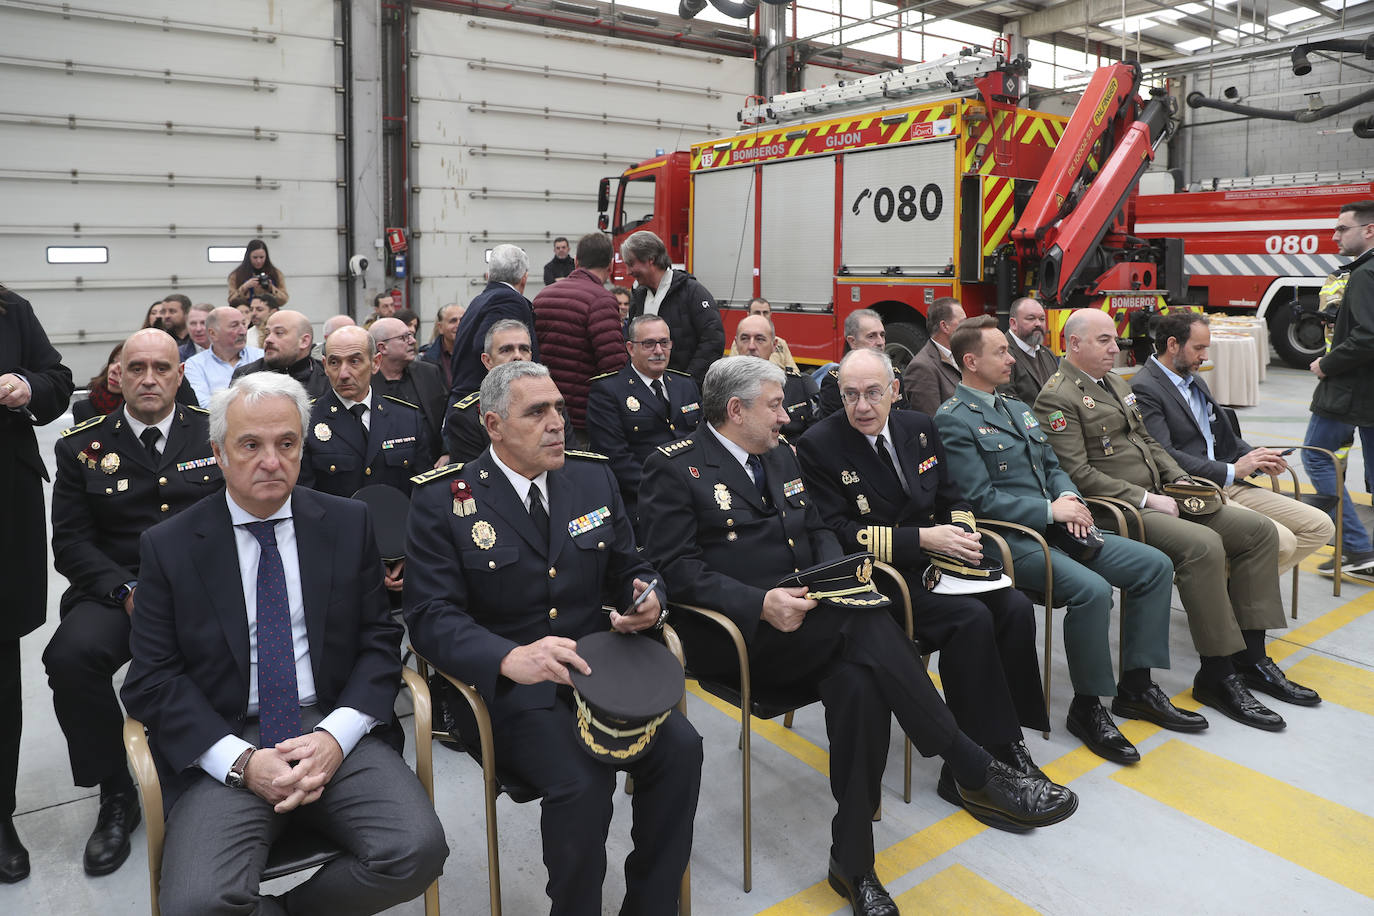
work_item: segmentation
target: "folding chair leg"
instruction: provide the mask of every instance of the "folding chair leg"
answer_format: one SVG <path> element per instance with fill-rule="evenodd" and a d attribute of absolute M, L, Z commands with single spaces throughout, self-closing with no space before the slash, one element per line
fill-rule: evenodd
<path fill-rule="evenodd" d="M 742 833 L 743 865 L 743 888 L 746 893 L 752 890 L 751 819 L 751 762 L 750 739 L 751 733 L 749 705 L 747 701 L 742 704 L 741 711 L 742 789 L 743 812 Z"/>
<path fill-rule="evenodd" d="M 784 717 L 784 728 L 793 729 L 793 724 L 794 710 L 789 710 Z"/>
<path fill-rule="evenodd" d="M 904 736 L 904 779 L 903 798 L 905 803 L 910 804 L 912 795 L 912 752 L 913 746 L 911 740 Z"/>

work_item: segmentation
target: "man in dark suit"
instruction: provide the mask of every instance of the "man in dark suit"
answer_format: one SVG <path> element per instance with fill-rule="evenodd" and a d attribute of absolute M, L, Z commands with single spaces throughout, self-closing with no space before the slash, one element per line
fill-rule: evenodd
<path fill-rule="evenodd" d="M 847 314 L 844 324 L 846 351 L 863 348 L 885 351 L 886 346 L 885 326 L 881 316 L 875 311 L 868 309 L 859 309 Z M 842 410 L 843 405 L 838 386 L 838 365 L 831 367 L 820 381 L 818 419 L 823 419 Z"/>
<path fill-rule="evenodd" d="M 1271 521 L 1241 506 L 1224 505 L 1209 513 L 1205 503 L 1181 518 L 1179 502 L 1164 493 L 1164 485 L 1189 481 L 1187 472 L 1151 437 L 1130 386 L 1111 370 L 1118 350 L 1115 323 L 1106 312 L 1087 308 L 1074 311 L 1065 326 L 1066 356 L 1033 405 L 1062 466 L 1083 495 L 1121 498 L 1141 508 L 1147 542 L 1174 560 L 1177 586 L 1202 665 L 1194 679 L 1193 697 L 1234 720 L 1256 728 L 1275 732 L 1287 726 L 1282 717 L 1253 697 L 1252 688 L 1301 705 L 1316 705 L 1318 694 L 1289 680 L 1266 654 L 1266 630 L 1286 627 L 1279 589 L 1277 566 L 1278 536 Z"/>
<path fill-rule="evenodd" d="M 1229 501 L 1263 514 L 1274 522 L 1279 539 L 1278 564 L 1281 574 L 1329 541 L 1334 533 L 1334 523 L 1321 509 L 1248 482 L 1251 475 L 1280 474 L 1288 469 L 1280 450 L 1250 447 L 1232 428 L 1223 407 L 1218 405 L 1198 370 L 1207 358 L 1211 332 L 1205 314 L 1189 311 L 1172 311 L 1161 317 L 1155 332 L 1156 353 L 1135 375 L 1130 384 L 1150 435 L 1193 477 L 1209 479 L 1223 489 Z"/>
<path fill-rule="evenodd" d="M 393 317 L 380 319 L 368 330 L 375 344 L 378 360 L 372 382 L 379 392 L 419 406 L 427 427 L 429 444 L 437 452 L 442 446 L 442 429 L 448 392 L 440 370 L 434 364 L 418 359 L 418 346 L 414 332 L 401 320 Z"/>
<path fill-rule="evenodd" d="M 637 522 L 639 486 L 644 460 L 655 447 L 677 439 L 696 428 L 700 421 L 700 396 L 695 382 L 686 374 L 667 368 L 673 344 L 667 323 L 655 316 L 640 316 L 630 321 L 630 338 L 626 344 L 630 360 L 621 370 L 593 378 L 587 402 L 587 425 L 592 450 L 607 456 L 631 520 Z"/>
<path fill-rule="evenodd" d="M 452 355 L 458 329 L 466 308 L 458 303 L 450 303 L 440 308 L 436 320 L 436 327 L 438 334 L 421 352 L 421 359 L 441 369 L 444 388 L 446 392 L 452 387 Z"/>
<path fill-rule="evenodd" d="M 123 717 L 110 680 L 129 659 L 130 618 L 140 578 L 138 539 L 144 530 L 180 512 L 222 486 L 222 476 L 212 460 L 205 411 L 174 402 L 183 371 L 174 340 L 159 329 L 144 329 L 128 338 L 121 353 L 121 387 L 126 401 L 120 409 L 65 431 L 57 444 L 53 507 L 53 567 L 71 582 L 61 601 L 61 621 L 43 653 L 56 715 L 67 741 L 74 782 L 79 786 L 101 786 L 101 802 L 96 826 L 85 848 L 83 862 L 86 873 L 101 876 L 117 869 L 130 853 L 129 835 L 139 819 L 138 799 L 126 766 L 122 735 Z"/>
<path fill-rule="evenodd" d="M 312 326 L 308 318 L 300 312 L 284 309 L 275 311 L 267 320 L 262 358 L 242 365 L 235 369 L 231 381 L 253 372 L 272 371 L 288 375 L 301 383 L 312 400 L 318 399 L 330 389 L 329 380 L 320 361 L 312 356 L 314 343 Z"/>
<path fill-rule="evenodd" d="M 975 564 L 981 562 L 984 553 L 969 504 L 958 489 L 932 419 L 916 411 L 891 411 L 900 390 L 889 358 L 876 350 L 855 350 L 840 363 L 840 387 L 846 410 L 822 421 L 797 442 L 797 457 L 822 517 L 847 551 L 871 551 L 879 561 L 894 565 L 904 576 L 911 590 L 916 638 L 940 653 L 940 671 L 946 702 L 963 732 L 1013 769 L 1029 774 L 1037 771 L 1023 740 L 1022 726 L 1040 731 L 1049 730 L 1035 645 L 1036 625 L 1031 601 L 1010 586 L 974 595 L 941 594 L 927 589 L 922 580 L 932 552 Z M 947 780 L 941 796 L 958 805 L 958 797 Z"/>
<path fill-rule="evenodd" d="M 523 295 L 528 279 L 529 264 L 527 254 L 517 246 L 504 244 L 493 247 L 488 264 L 489 282 L 482 292 L 469 304 L 459 325 L 453 347 L 450 403 L 478 389 L 486 371 L 481 359 L 487 334 L 493 324 L 502 319 L 516 319 L 525 324 L 533 343 L 532 359 L 539 361 L 535 324 L 535 315 L 531 302 Z"/>
<path fill-rule="evenodd" d="M 961 379 L 960 372 L 954 363 L 949 344 L 952 333 L 965 318 L 965 313 L 957 298 L 943 297 L 932 303 L 927 312 L 927 326 L 931 335 L 925 346 L 915 354 L 903 372 L 902 385 L 906 393 L 907 405 L 932 417 L 941 405 L 952 396 Z"/>
<path fill-rule="evenodd" d="M 566 453 L 562 398 L 544 366 L 516 360 L 492 369 L 479 391 L 492 446 L 474 461 L 420 474 L 409 520 L 406 620 L 416 649 L 445 672 L 476 686 L 491 712 L 496 759 L 543 795 L 541 821 L 548 893 L 554 914 L 599 914 L 616 770 L 625 769 L 634 777 L 633 833 L 636 845 L 625 863 L 626 894 L 620 913 L 671 914 L 677 909 L 680 882 L 689 859 L 702 758 L 701 738 L 675 709 L 658 727 L 645 755 L 619 767 L 598 761 L 579 747 L 569 671 L 589 672 L 575 640 L 608 628 L 603 603 L 625 610 L 656 576 L 638 552 L 610 467 L 597 455 Z M 608 624 L 623 633 L 662 627 L 665 592 L 659 587 L 629 616 L 613 611 Z"/>
<path fill-rule="evenodd" d="M 334 332 L 325 343 L 324 366 L 333 390 L 313 403 L 301 472 L 301 485 L 323 492 L 348 497 L 367 484 L 386 484 L 409 494 L 412 475 L 432 466 L 433 459 L 422 411 L 417 405 L 380 393 L 372 382 L 377 360 L 372 339 L 362 328 L 345 327 Z"/>
<path fill-rule="evenodd" d="M 1112 712 L 1179 731 L 1198 731 L 1208 726 L 1204 717 L 1177 708 L 1151 679 L 1151 667 L 1169 667 L 1168 631 L 1174 566 L 1164 552 L 1126 537 L 1104 532 L 1097 555 L 1069 554 L 1072 544 L 1054 538 L 1055 530 L 1082 539 L 1094 525 L 1092 513 L 1058 462 L 1045 430 L 1026 403 L 996 393 L 1010 381 L 1013 362 L 1009 345 L 990 315 L 966 320 L 951 338 L 951 350 L 963 369 L 963 383 L 933 417 L 951 461 L 958 467 L 963 491 L 980 515 L 1025 526 L 1050 538 L 1054 598 L 1067 606 L 1063 627 L 1064 648 L 1074 693 L 1067 718 L 1068 730 L 1102 758 L 1125 764 L 1140 760 L 1139 751 L 1116 726 L 1100 697 L 1113 695 Z M 1012 553 L 1017 582 L 1044 591 L 1047 582 L 1043 550 L 1029 535 L 1009 531 L 1004 534 Z M 1120 587 L 1120 683 L 1115 677 L 1109 631 L 1113 610 L 1113 586 Z"/>
<path fill-rule="evenodd" d="M 1039 775 L 1029 777 L 1007 767 L 962 733 L 927 676 L 913 644 L 885 611 L 833 607 L 806 597 L 806 588 L 784 588 L 777 584 L 798 570 L 841 557 L 840 543 L 824 523 L 790 448 L 778 448 L 778 433 L 785 421 L 782 369 L 768 361 L 744 356 L 723 358 L 708 370 L 703 398 L 705 421 L 692 437 L 660 447 L 646 462 L 640 501 L 646 556 L 661 571 L 675 598 L 718 611 L 733 620 L 748 645 L 751 681 L 757 685 L 810 685 L 824 703 L 830 748 L 830 784 L 839 809 L 832 823 L 829 881 L 864 916 L 898 912 L 873 871 L 872 817 L 880 802 L 880 782 L 888 754 L 892 713 L 923 755 L 941 755 L 950 766 L 954 789 L 971 814 L 992 825 L 1019 831 L 1068 818 L 1078 804 L 1074 794 Z M 703 675 L 734 673 L 734 648 L 700 630 L 689 617 L 679 629 L 687 643 L 690 668 Z"/>
<path fill-rule="evenodd" d="M 29 876 L 29 856 L 13 826 L 22 724 L 22 696 L 20 638 L 41 626 L 46 617 L 47 550 L 45 532 L 43 491 L 48 475 L 33 428 L 50 423 L 64 412 L 74 389 L 70 370 L 63 365 L 28 301 L 0 285 L 0 505 L 4 506 L 5 521 L 0 526 L 0 574 L 6 584 L 5 610 L 0 613 L 0 883 L 13 883 Z"/>
<path fill-rule="evenodd" d="M 675 347 L 669 362 L 669 367 L 690 374 L 699 387 L 709 365 L 724 354 L 725 338 L 720 312 L 712 294 L 692 275 L 674 268 L 663 241 L 653 232 L 642 230 L 630 235 L 620 246 L 627 273 L 636 280 L 630 312 L 630 318 L 648 314 L 661 316 L 668 324 Z"/>
<path fill-rule="evenodd" d="M 1011 380 L 1004 392 L 1027 404 L 1033 404 L 1040 389 L 1054 372 L 1059 361 L 1046 343 L 1047 324 L 1045 311 L 1039 300 L 1023 297 L 1013 301 L 1009 314 L 1009 325 L 1006 334 L 1010 353 L 1014 359 Z"/>
<path fill-rule="evenodd" d="M 790 418 L 781 431 L 783 435 L 794 441 L 816 422 L 819 394 L 818 386 L 809 374 L 803 374 L 795 368 L 783 367 L 786 374 L 784 389 L 784 407 Z M 739 355 L 748 355 L 776 362 L 775 358 L 777 338 L 771 318 L 761 314 L 751 314 L 742 319 L 737 326 L 734 346 Z"/>
<path fill-rule="evenodd" d="M 169 916 L 250 907 L 255 912 L 377 912 L 418 895 L 439 873 L 447 853 L 442 828 L 425 792 L 399 755 L 400 735 L 393 708 L 400 681 L 399 625 L 391 620 L 382 588 L 382 569 L 365 505 L 295 487 L 309 405 L 299 383 L 274 373 L 258 373 L 242 379 L 212 399 L 213 450 L 227 489 L 144 534 L 140 546 L 142 577 L 130 641 L 132 663 L 121 694 L 128 712 L 147 726 L 168 814 L 161 879 L 161 910 Z M 283 816 L 290 813 L 342 847 L 345 853 L 279 899 L 259 896 L 260 871 Z"/>

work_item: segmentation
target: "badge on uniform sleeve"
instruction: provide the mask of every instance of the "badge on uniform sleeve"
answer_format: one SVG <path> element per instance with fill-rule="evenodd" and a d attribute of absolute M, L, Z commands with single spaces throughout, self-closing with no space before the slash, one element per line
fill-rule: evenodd
<path fill-rule="evenodd" d="M 918 467 L 918 474 L 924 473 L 934 467 L 938 464 L 938 457 L 933 455 L 920 463 Z"/>
<path fill-rule="evenodd" d="M 1063 411 L 1057 410 L 1050 414 L 1048 418 L 1050 427 L 1054 432 L 1063 432 L 1067 427 L 1067 421 L 1064 416 Z"/>
<path fill-rule="evenodd" d="M 785 497 L 791 497 L 799 494 L 804 491 L 804 487 L 802 479 L 798 478 L 793 480 L 785 482 L 783 488 Z"/>
<path fill-rule="evenodd" d="M 315 437 L 322 442 L 327 442 L 331 440 L 332 436 L 332 428 L 323 422 L 319 422 L 315 426 L 313 430 Z"/>
<path fill-rule="evenodd" d="M 688 470 L 691 475 L 694 479 L 700 479 L 700 473 L 698 468 L 694 466 L 689 466 Z"/>
<path fill-rule="evenodd" d="M 858 484 L 860 479 L 856 472 L 848 470 L 843 470 L 841 474 L 841 480 L 844 485 Z"/>
<path fill-rule="evenodd" d="M 465 480 L 459 479 L 451 482 L 451 491 L 453 498 L 452 511 L 455 516 L 466 517 L 476 512 L 475 500 L 470 488 Z"/>
<path fill-rule="evenodd" d="M 728 510 L 732 508 L 731 495 L 725 484 L 721 483 L 717 483 L 714 487 L 714 497 L 718 505 L 721 510 Z"/>
<path fill-rule="evenodd" d="M 627 396 L 625 403 L 628 409 L 633 412 L 639 411 L 641 406 L 639 400 L 634 396 Z"/>
<path fill-rule="evenodd" d="M 1089 395 L 1086 395 L 1082 398 L 1084 406 L 1090 409 L 1095 408 L 1096 404 L 1095 400 Z"/>
<path fill-rule="evenodd" d="M 923 432 L 919 434 L 919 443 L 922 448 L 927 446 L 927 435 Z"/>
<path fill-rule="evenodd" d="M 868 500 L 865 494 L 858 494 L 856 497 L 856 505 L 861 515 L 869 514 L 871 510 Z"/>
<path fill-rule="evenodd" d="M 488 550 L 496 544 L 496 532 L 490 523 L 484 520 L 480 520 L 474 523 L 471 532 L 471 537 L 475 545 L 482 550 Z"/>
<path fill-rule="evenodd" d="M 118 454 L 109 451 L 102 457 L 99 464 L 102 471 L 109 475 L 115 474 L 118 470 L 120 466 L 120 459 Z"/>

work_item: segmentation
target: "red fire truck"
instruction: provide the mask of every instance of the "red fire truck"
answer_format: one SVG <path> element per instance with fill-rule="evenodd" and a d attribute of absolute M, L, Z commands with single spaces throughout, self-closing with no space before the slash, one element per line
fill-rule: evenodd
<path fill-rule="evenodd" d="M 740 113 L 744 129 L 645 161 L 601 183 L 598 207 L 617 247 L 634 230 L 651 230 L 663 239 L 674 262 L 692 272 L 717 298 L 729 334 L 753 296 L 764 295 L 772 302 L 774 322 L 798 361 L 821 365 L 842 355 L 844 318 L 855 309 L 872 308 L 883 316 L 893 360 L 901 365 L 926 342 L 925 311 L 939 297 L 958 297 L 967 314 L 1004 313 L 1012 299 L 1034 289 L 1059 315 L 1056 332 L 1069 308 L 1092 304 L 1112 310 L 1124 335 L 1143 337 L 1144 327 L 1132 319 L 1164 306 L 1166 292 L 1182 293 L 1180 246 L 1133 238 L 1128 221 L 1133 188 L 1170 123 L 1167 99 L 1140 100 L 1140 70 L 1132 64 L 1115 64 L 1096 73 L 1072 119 L 1017 107 L 1026 90 L 1026 63 L 993 51 L 965 53 L 832 87 L 780 95 Z"/>
<path fill-rule="evenodd" d="M 1290 365 L 1303 369 L 1324 350 L 1323 326 L 1318 316 L 1318 293 L 1326 277 L 1347 259 L 1339 257 L 1332 232 L 1341 204 L 1374 198 L 1374 177 L 1369 173 L 1241 178 L 1219 180 L 1213 190 L 1140 195 L 1135 202 L 1135 232 L 1142 237 L 1182 237 L 1186 249 L 1185 268 L 1189 276 L 1186 302 L 1217 311 L 1254 314 L 1266 319 L 1275 351 Z"/>

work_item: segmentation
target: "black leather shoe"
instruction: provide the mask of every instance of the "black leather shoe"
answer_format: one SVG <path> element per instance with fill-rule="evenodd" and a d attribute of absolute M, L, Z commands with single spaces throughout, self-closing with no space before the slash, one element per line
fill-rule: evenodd
<path fill-rule="evenodd" d="M 0 883 L 15 883 L 28 877 L 30 873 L 30 863 L 28 851 L 23 845 L 14 827 L 11 817 L 0 818 Z"/>
<path fill-rule="evenodd" d="M 835 891 L 849 901 L 855 916 L 900 916 L 899 911 L 886 889 L 881 885 L 872 869 L 862 876 L 846 877 L 841 875 L 833 857 L 829 862 L 828 882 Z"/>
<path fill-rule="evenodd" d="M 1249 726 L 1268 731 L 1282 731 L 1287 725 L 1280 715 L 1274 712 L 1255 699 L 1238 674 L 1232 673 L 1214 683 L 1195 678 L 1192 695 L 1201 703 L 1216 709 L 1231 719 Z"/>
<path fill-rule="evenodd" d="M 99 876 L 114 873 L 124 862 L 131 852 L 130 835 L 141 820 L 139 801 L 135 790 L 102 795 L 96 827 L 87 842 L 83 858 L 84 869 L 88 875 Z"/>
<path fill-rule="evenodd" d="M 1180 732 L 1200 732 L 1208 727 L 1207 720 L 1200 714 L 1175 707 L 1156 684 L 1152 683 L 1145 691 L 1135 694 L 1119 687 L 1117 695 L 1112 702 L 1111 711 L 1120 717 L 1149 721 L 1163 728 Z"/>
<path fill-rule="evenodd" d="M 1067 718 L 1068 731 L 1083 742 L 1093 752 L 1104 759 L 1121 764 L 1139 763 L 1140 754 L 1133 744 L 1119 731 L 1106 709 L 1096 697 L 1086 700 L 1076 696 L 1071 702 Z"/>
<path fill-rule="evenodd" d="M 1237 664 L 1236 669 L 1246 687 L 1253 691 L 1258 691 L 1283 701 L 1300 706 L 1315 706 L 1320 704 L 1321 698 L 1315 690 L 1295 683 L 1289 680 L 1284 673 L 1270 658 L 1266 657 L 1262 662 L 1254 665 Z"/>
<path fill-rule="evenodd" d="M 1019 740 L 990 751 L 995 758 L 1022 775 L 1034 777 L 1040 779 L 1048 779 L 1042 770 L 1036 765 L 1023 741 Z"/>
<path fill-rule="evenodd" d="M 1079 806 L 1076 793 L 1045 778 L 1022 775 L 996 759 L 988 765 L 985 785 L 978 789 L 970 789 L 950 780 L 964 809 L 974 818 L 987 825 L 1011 832 L 1024 832 L 1032 828 L 1051 825 L 1070 817 Z"/>

